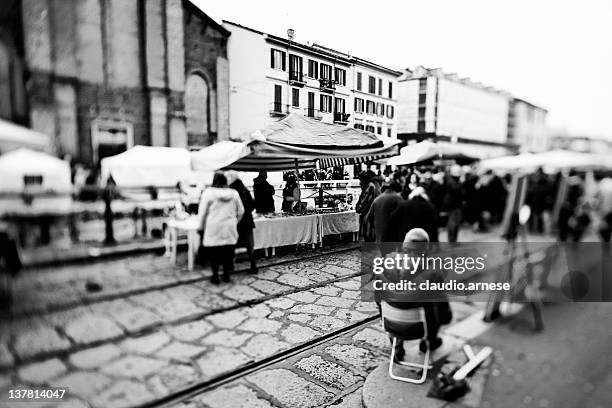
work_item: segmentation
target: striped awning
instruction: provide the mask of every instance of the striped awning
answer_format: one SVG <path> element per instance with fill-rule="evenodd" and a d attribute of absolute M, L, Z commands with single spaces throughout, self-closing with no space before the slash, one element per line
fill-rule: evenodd
<path fill-rule="evenodd" d="M 367 162 L 380 158 L 397 155 L 398 140 L 379 136 L 366 132 L 344 126 L 325 124 L 295 115 L 289 115 L 288 117 L 263 130 L 251 133 L 251 139 L 240 142 L 223 141 L 192 154 L 192 165 L 195 170 L 206 170 L 229 169 L 241 171 L 258 171 L 262 170 L 273 171 L 314 168 L 319 160 L 320 167 Z M 296 133 L 296 140 L 290 139 L 292 132 Z"/>

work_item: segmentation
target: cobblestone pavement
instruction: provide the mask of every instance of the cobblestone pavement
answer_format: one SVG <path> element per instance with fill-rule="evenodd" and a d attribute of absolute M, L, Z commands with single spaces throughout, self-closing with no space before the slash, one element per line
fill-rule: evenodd
<path fill-rule="evenodd" d="M 359 251 L 352 251 L 321 256 L 316 259 L 263 268 L 257 276 L 237 275 L 231 285 L 213 286 L 205 281 L 129 296 L 116 300 L 81 306 L 62 311 L 3 321 L 0 343 L 0 388 L 49 385 L 69 387 L 76 401 L 87 402 L 97 407 L 129 406 L 154 399 L 192 383 L 211 379 L 223 373 L 287 350 L 322 335 L 345 327 L 377 313 L 375 304 L 359 302 L 359 278 L 354 277 L 359 265 Z"/>
<path fill-rule="evenodd" d="M 376 321 L 352 330 L 336 338 L 292 356 L 282 361 L 259 370 L 210 391 L 201 394 L 187 401 L 174 405 L 173 408 L 266 408 L 270 407 L 303 408 L 323 407 L 338 408 L 361 408 L 361 388 L 368 374 L 383 361 L 389 361 L 390 343 L 388 337 L 381 328 L 380 321 Z M 450 327 L 460 322 L 480 309 L 483 305 L 453 303 L 454 319 Z M 449 348 L 462 342 L 461 339 L 443 331 L 442 335 L 446 348 L 437 355 L 445 354 Z M 407 352 L 409 358 L 417 359 L 416 343 Z"/>
<path fill-rule="evenodd" d="M 13 284 L 14 298 L 21 300 L 13 305 L 11 311 L 12 315 L 29 314 L 37 314 L 47 311 L 65 309 L 83 304 L 88 304 L 121 298 L 134 293 L 158 290 L 205 279 L 210 275 L 210 270 L 197 267 L 192 271 L 187 270 L 186 252 L 179 253 L 177 263 L 172 265 L 169 258 L 153 254 L 138 255 L 87 263 L 80 263 L 49 267 L 32 267 L 18 275 Z M 322 255 L 358 247 L 356 242 L 290 252 L 282 256 L 259 260 L 261 266 L 274 265 L 306 258 L 315 258 Z M 249 266 L 246 261 L 236 263 L 236 271 L 247 270 Z M 100 290 L 91 292 L 87 287 L 93 283 L 99 285 Z"/>

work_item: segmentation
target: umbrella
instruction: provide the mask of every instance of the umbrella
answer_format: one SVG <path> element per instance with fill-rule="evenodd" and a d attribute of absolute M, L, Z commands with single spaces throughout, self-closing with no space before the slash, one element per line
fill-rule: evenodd
<path fill-rule="evenodd" d="M 401 149 L 399 155 L 389 159 L 387 163 L 389 165 L 395 165 L 397 166 L 421 163 L 432 160 L 453 160 L 467 162 L 472 162 L 478 160 L 477 158 L 468 155 L 462 152 L 458 149 L 450 145 L 434 143 L 429 141 L 425 141 L 415 144 L 406 146 Z"/>
<path fill-rule="evenodd" d="M 50 140 L 48 136 L 24 127 L 0 119 L 0 152 L 4 152 L 22 147 L 38 150 L 46 150 L 49 146 Z"/>

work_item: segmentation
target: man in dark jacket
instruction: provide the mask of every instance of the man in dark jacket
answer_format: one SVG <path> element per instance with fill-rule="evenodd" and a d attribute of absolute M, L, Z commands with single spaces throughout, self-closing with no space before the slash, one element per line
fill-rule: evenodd
<path fill-rule="evenodd" d="M 377 197 L 373 201 L 368 214 L 368 220 L 374 227 L 376 240 L 382 256 L 395 250 L 394 244 L 399 240 L 396 227 L 392 222 L 391 215 L 403 200 L 400 194 L 402 189 L 400 185 L 394 181 L 384 186 L 384 191 Z"/>
<path fill-rule="evenodd" d="M 275 192 L 274 188 L 271 184 L 267 182 L 267 171 L 260 171 L 258 177 L 254 178 L 253 190 L 254 194 L 254 202 L 256 213 L 269 213 L 275 211 L 274 201 L 273 197 Z"/>
<path fill-rule="evenodd" d="M 439 223 L 437 210 L 430 202 L 424 188 L 419 186 L 415 188 L 409 196 L 409 199 L 401 202 L 397 208 L 391 215 L 391 224 L 398 230 L 398 241 L 401 241 L 407 232 L 415 228 L 421 228 L 427 232 L 430 242 L 438 242 L 438 227 Z"/>
<path fill-rule="evenodd" d="M 235 171 L 229 171 L 226 176 L 228 179 L 229 187 L 237 191 L 239 195 L 244 208 L 244 214 L 239 222 L 237 226 L 238 234 L 238 241 L 235 247 L 245 247 L 250 263 L 250 268 L 249 273 L 256 274 L 258 270 L 256 263 L 254 252 L 254 241 L 253 230 L 255 226 L 252 213 L 255 208 L 255 203 L 250 193 Z"/>
<path fill-rule="evenodd" d="M 457 242 L 459 230 L 462 220 L 462 214 L 464 195 L 463 189 L 459 179 L 459 174 L 460 170 L 457 170 L 457 167 L 453 167 L 450 174 L 445 178 L 445 190 L 444 205 L 448 215 L 447 227 L 448 239 L 449 242 Z"/>

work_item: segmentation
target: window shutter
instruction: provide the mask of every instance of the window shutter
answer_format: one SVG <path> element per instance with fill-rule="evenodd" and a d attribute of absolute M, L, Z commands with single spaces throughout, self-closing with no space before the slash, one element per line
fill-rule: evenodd
<path fill-rule="evenodd" d="M 285 52 L 281 52 L 282 62 L 282 70 L 285 71 L 286 69 L 286 54 Z"/>
<path fill-rule="evenodd" d="M 274 49 L 271 49 L 270 52 L 270 67 L 273 68 L 274 68 Z"/>

